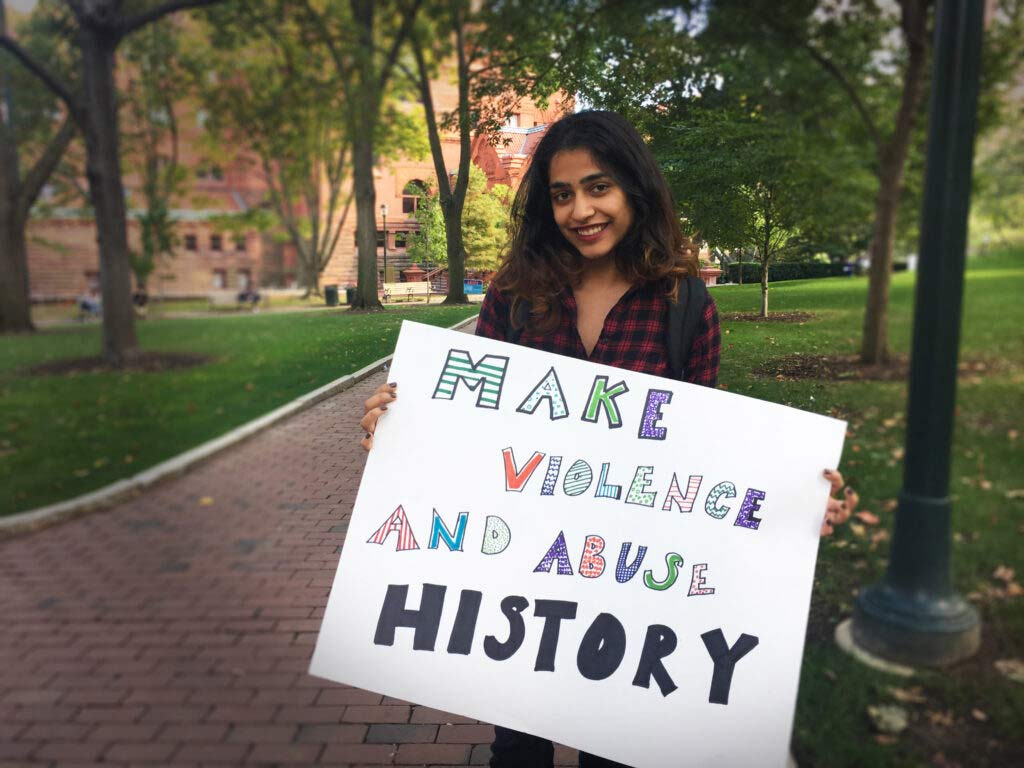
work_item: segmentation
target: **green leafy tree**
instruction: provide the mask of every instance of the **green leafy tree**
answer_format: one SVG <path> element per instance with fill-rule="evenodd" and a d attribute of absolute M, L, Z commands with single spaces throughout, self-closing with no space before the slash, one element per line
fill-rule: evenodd
<path fill-rule="evenodd" d="M 184 94 L 185 73 L 180 63 L 181 32 L 167 19 L 151 24 L 128 39 L 123 50 L 123 58 L 131 74 L 123 95 L 129 119 L 125 127 L 122 151 L 125 165 L 135 171 L 141 180 L 140 203 L 134 214 L 140 228 L 140 247 L 129 251 L 130 264 L 139 290 L 146 292 L 149 277 L 161 260 L 172 257 L 176 240 L 172 204 L 174 197 L 181 192 L 186 173 L 179 163 L 179 135 L 175 104 Z"/>
<path fill-rule="evenodd" d="M 68 116 L 54 117 L 59 111 L 59 103 L 49 91 L 40 88 L 30 73 L 16 63 L 9 52 L 0 49 L 0 275 L 0 333 L 22 333 L 32 331 L 26 229 L 32 209 L 48 180 L 55 171 L 75 133 L 75 124 Z M 66 42 L 54 29 L 59 20 L 61 9 L 45 1 L 32 17 L 21 25 L 19 40 L 32 55 L 49 60 L 68 77 L 71 70 Z M 0 0 L 0 37 L 8 35 L 7 13 L 4 0 Z"/>
<path fill-rule="evenodd" d="M 124 187 L 120 167 L 118 109 L 115 75 L 117 49 L 128 35 L 176 11 L 214 4 L 222 0 L 169 0 L 124 2 L 120 0 L 68 0 L 67 5 L 73 15 L 72 30 L 78 45 L 80 82 L 71 82 L 6 33 L 0 35 L 0 44 L 63 102 L 72 118 L 85 137 L 89 194 L 98 231 L 103 301 L 103 356 L 110 365 L 119 367 L 138 356 L 138 347 L 131 293 L 131 280 Z"/>
<path fill-rule="evenodd" d="M 477 165 L 471 165 L 461 224 L 462 228 L 460 241 L 465 246 L 465 264 L 468 269 L 485 271 L 497 269 L 507 241 L 507 228 L 510 214 L 511 190 L 505 185 L 497 184 L 488 190 L 486 174 Z M 426 197 L 416 213 L 421 230 L 411 236 L 407 253 L 415 260 L 449 267 L 447 225 L 441 210 L 439 194 Z"/>

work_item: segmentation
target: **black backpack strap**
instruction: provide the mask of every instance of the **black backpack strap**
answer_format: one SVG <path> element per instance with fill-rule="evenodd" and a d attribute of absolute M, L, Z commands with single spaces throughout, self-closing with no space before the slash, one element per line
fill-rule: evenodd
<path fill-rule="evenodd" d="M 673 379 L 682 380 L 688 358 L 708 300 L 708 293 L 704 281 L 698 277 L 688 277 L 679 284 L 677 301 L 669 303 L 666 334 L 670 372 Z"/>
<path fill-rule="evenodd" d="M 513 300 L 510 310 L 508 322 L 506 329 L 506 341 L 510 343 L 518 343 L 519 338 L 523 330 L 528 323 L 532 312 L 532 303 L 527 299 Z"/>

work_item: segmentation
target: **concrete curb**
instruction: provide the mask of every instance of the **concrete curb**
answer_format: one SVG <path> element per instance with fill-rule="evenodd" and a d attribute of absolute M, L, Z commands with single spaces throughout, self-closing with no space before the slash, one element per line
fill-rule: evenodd
<path fill-rule="evenodd" d="M 160 481 L 183 474 L 200 463 L 286 419 L 311 407 L 351 387 L 385 368 L 393 357 L 388 355 L 355 372 L 328 383 L 268 413 L 183 453 L 162 462 L 129 478 L 120 480 L 97 490 L 60 502 L 0 518 L 0 539 L 50 526 L 86 513 L 108 507 L 122 500 L 136 495 Z M 475 315 L 450 327 L 449 330 L 459 330 L 475 321 L 479 315 Z"/>

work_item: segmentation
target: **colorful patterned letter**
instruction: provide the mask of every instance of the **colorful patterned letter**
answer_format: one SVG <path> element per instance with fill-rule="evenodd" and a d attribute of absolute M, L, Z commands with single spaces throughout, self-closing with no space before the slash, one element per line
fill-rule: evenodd
<path fill-rule="evenodd" d="M 626 384 L 621 381 L 609 389 L 607 388 L 608 376 L 596 376 L 594 382 L 582 420 L 588 422 L 597 423 L 599 412 L 603 407 L 605 412 L 609 428 L 618 428 L 622 426 L 622 419 L 614 399 L 618 396 L 628 391 Z"/>
<path fill-rule="evenodd" d="M 502 450 L 505 473 L 505 488 L 507 492 L 521 492 L 523 488 L 543 459 L 545 454 L 538 452 L 534 452 L 531 458 L 521 470 L 516 468 L 513 449 L 509 447 Z"/>
<path fill-rule="evenodd" d="M 653 507 L 656 494 L 645 490 L 651 485 L 651 475 L 653 471 L 653 466 L 638 466 L 628 493 L 626 499 L 626 503 Z"/>
<path fill-rule="evenodd" d="M 477 363 L 473 363 L 468 350 L 450 350 L 432 397 L 434 399 L 453 399 L 460 379 L 470 390 L 479 389 L 476 406 L 482 408 L 495 409 L 499 407 L 502 386 L 509 360 L 506 356 L 486 355 Z"/>
<path fill-rule="evenodd" d="M 654 590 L 661 591 L 669 589 L 677 580 L 679 568 L 683 565 L 684 559 L 678 553 L 670 552 L 665 556 L 667 571 L 666 578 L 662 581 L 655 581 L 652 570 L 646 570 L 644 573 L 644 582 L 647 587 Z"/>
<path fill-rule="evenodd" d="M 717 505 L 720 497 L 735 498 L 736 494 L 736 488 L 733 483 L 726 481 L 713 487 L 709 493 L 705 505 L 705 511 L 711 516 L 717 519 L 721 519 L 725 517 L 730 509 L 728 505 Z"/>
<path fill-rule="evenodd" d="M 678 507 L 681 513 L 690 513 L 694 504 L 702 481 L 702 475 L 693 475 L 689 476 L 687 492 L 684 497 L 680 491 L 676 475 L 674 472 L 668 493 L 662 507 L 663 511 L 670 511 L 673 503 Z"/>
<path fill-rule="evenodd" d="M 754 512 L 760 510 L 760 503 L 766 496 L 765 492 L 752 488 L 748 489 L 736 518 L 734 525 L 754 530 L 758 530 L 762 518 L 754 516 Z"/>
<path fill-rule="evenodd" d="M 692 574 L 692 578 L 688 596 L 710 595 L 715 593 L 715 588 L 705 587 L 706 580 L 703 574 L 707 567 L 707 563 L 702 563 L 693 565 Z"/>
<path fill-rule="evenodd" d="M 468 521 L 468 512 L 460 512 L 458 519 L 455 534 L 449 533 L 435 508 L 433 514 L 431 534 L 428 549 L 438 549 L 439 539 L 443 539 L 450 551 L 461 551 Z"/>
<path fill-rule="evenodd" d="M 631 542 L 624 542 L 621 547 L 616 570 L 616 580 L 620 583 L 625 583 L 632 579 L 639 570 L 641 566 L 647 550 L 647 547 L 640 545 L 638 548 L 636 557 L 632 563 L 627 565 L 626 560 L 629 554 L 632 544 Z"/>
<path fill-rule="evenodd" d="M 661 407 L 671 402 L 672 392 L 650 388 L 648 394 L 638 435 L 639 439 L 665 440 L 668 431 L 662 427 L 656 425 L 662 419 Z"/>
<path fill-rule="evenodd" d="M 580 565 L 578 571 L 580 575 L 586 578 L 597 578 L 603 573 L 606 563 L 605 558 L 600 555 L 605 546 L 605 541 L 600 535 L 591 535 L 586 538 Z"/>
<path fill-rule="evenodd" d="M 419 547 L 405 514 L 403 507 L 400 505 L 366 542 L 383 545 L 390 534 L 395 531 L 399 534 L 397 543 L 396 551 L 417 550 Z"/>
<path fill-rule="evenodd" d="M 550 456 L 548 466 L 542 487 L 541 496 L 549 496 L 554 495 L 554 488 L 559 475 L 562 456 Z"/>
<path fill-rule="evenodd" d="M 552 367 L 546 375 L 517 408 L 518 413 L 533 414 L 543 399 L 547 399 L 549 403 L 549 417 L 551 421 L 567 417 L 568 413 L 563 392 L 554 367 Z"/>
<path fill-rule="evenodd" d="M 550 569 L 553 562 L 557 561 L 558 566 L 557 571 L 559 575 L 574 575 L 569 558 L 565 539 L 564 532 L 560 532 L 544 557 L 534 570 L 534 572 L 543 572 L 550 573 Z"/>
<path fill-rule="evenodd" d="M 589 487 L 593 480 L 593 473 L 589 464 L 581 458 L 571 465 L 564 478 L 563 483 L 563 490 L 566 495 L 571 496 L 576 496 L 585 492 Z"/>
<path fill-rule="evenodd" d="M 485 523 L 485 528 L 481 550 L 482 554 L 492 555 L 501 553 L 508 547 L 511 539 L 510 531 L 509 527 L 502 518 L 495 516 L 487 516 Z"/>
<path fill-rule="evenodd" d="M 603 463 L 595 495 L 595 497 L 618 499 L 620 498 L 622 489 L 620 485 L 614 485 L 606 483 L 610 467 L 610 463 Z"/>

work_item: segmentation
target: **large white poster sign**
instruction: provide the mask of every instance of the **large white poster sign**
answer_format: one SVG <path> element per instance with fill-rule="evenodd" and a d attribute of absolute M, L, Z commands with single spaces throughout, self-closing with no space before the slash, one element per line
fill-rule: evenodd
<path fill-rule="evenodd" d="M 786 762 L 821 522 L 829 489 L 821 470 L 838 465 L 845 429 L 844 422 L 749 398 L 407 322 L 400 333 L 390 378 L 399 383 L 399 398 L 378 425 L 311 666 L 311 674 L 546 737 L 634 766 L 783 766 Z"/>

